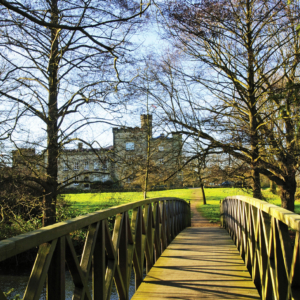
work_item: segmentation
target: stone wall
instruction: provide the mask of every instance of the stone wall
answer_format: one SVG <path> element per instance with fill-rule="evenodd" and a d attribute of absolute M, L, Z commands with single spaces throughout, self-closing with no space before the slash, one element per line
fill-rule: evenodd
<path fill-rule="evenodd" d="M 58 171 L 58 182 L 72 188 L 85 189 L 89 189 L 92 183 L 99 182 L 103 182 L 112 181 L 113 176 L 112 159 L 112 153 L 110 150 L 100 149 L 94 151 L 90 149 L 79 148 L 76 150 L 67 150 L 63 152 L 59 158 L 58 162 L 59 166 Z"/>
<path fill-rule="evenodd" d="M 114 154 L 114 162 L 115 178 L 119 181 L 121 185 L 127 187 L 131 185 L 143 186 L 144 176 L 146 170 L 147 156 L 148 135 L 150 135 L 150 155 L 149 178 L 149 186 L 160 185 L 165 185 L 164 180 L 177 170 L 181 162 L 181 156 L 182 140 L 181 135 L 176 133 L 171 136 L 167 136 L 161 135 L 157 137 L 152 137 L 152 118 L 147 117 L 147 115 L 141 115 L 141 127 L 129 128 L 113 128 Z M 175 175 L 166 185 L 182 185 L 182 176 Z M 146 127 L 148 123 L 150 127 Z"/>

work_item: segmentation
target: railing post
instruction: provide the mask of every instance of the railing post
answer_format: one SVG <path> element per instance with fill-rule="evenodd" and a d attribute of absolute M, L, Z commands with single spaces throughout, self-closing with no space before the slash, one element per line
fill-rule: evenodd
<path fill-rule="evenodd" d="M 143 265 L 144 257 L 143 252 L 144 254 L 143 247 L 143 241 L 145 238 L 145 236 L 143 240 L 143 218 L 141 207 L 139 207 L 133 210 L 131 222 L 132 232 L 135 242 L 135 248 L 133 256 L 133 263 L 135 274 L 135 290 L 137 290 L 143 279 Z"/>
<path fill-rule="evenodd" d="M 166 201 L 166 230 L 167 238 L 167 242 L 168 246 L 170 244 L 172 239 L 171 236 L 171 232 L 170 215 L 170 201 Z"/>
<path fill-rule="evenodd" d="M 181 230 L 183 230 L 186 226 L 186 222 L 185 211 L 185 207 L 184 205 L 180 200 L 179 204 L 180 202 L 180 209 L 181 225 Z"/>
<path fill-rule="evenodd" d="M 105 255 L 105 220 L 101 220 L 99 226 L 98 235 L 95 244 L 93 259 L 92 264 L 92 273 L 93 295 L 93 299 L 97 299 L 101 300 L 106 298 L 105 281 L 106 262 Z"/>
<path fill-rule="evenodd" d="M 175 223 L 175 236 L 177 235 L 179 231 L 178 212 L 178 204 L 176 200 L 174 202 L 174 207 Z"/>
<path fill-rule="evenodd" d="M 144 210 L 144 218 L 146 226 L 146 252 L 146 273 L 148 273 L 152 267 L 153 265 L 153 229 L 152 231 L 153 226 L 152 219 L 152 205 L 150 204 L 146 204 Z"/>
<path fill-rule="evenodd" d="M 189 205 L 189 209 L 188 214 L 189 222 L 188 223 L 191 228 L 191 204 L 189 200 L 189 204 L 187 205 Z"/>
<path fill-rule="evenodd" d="M 153 213 L 154 219 L 155 230 L 154 235 L 155 255 L 155 262 L 160 257 L 161 253 L 161 234 L 160 230 L 161 226 L 160 221 L 160 209 L 159 202 L 155 202 L 154 207 Z"/>
<path fill-rule="evenodd" d="M 50 265 L 48 271 L 47 279 L 46 284 L 46 296 L 47 300 L 65 300 L 65 237 L 63 236 L 58 239 L 56 247 L 54 251 Z"/>
<path fill-rule="evenodd" d="M 121 230 L 120 242 L 119 247 L 118 257 L 119 259 L 119 266 L 125 290 L 125 298 L 128 299 L 128 287 L 127 289 L 128 274 L 127 270 L 128 266 L 128 220 L 128 213 L 124 212 L 123 222 Z"/>
<path fill-rule="evenodd" d="M 167 232 L 167 228 L 166 219 L 167 221 L 166 212 L 166 202 L 164 199 L 162 202 L 162 207 L 161 211 L 162 217 L 162 241 L 163 247 L 162 251 L 163 251 L 167 248 L 168 244 Z"/>

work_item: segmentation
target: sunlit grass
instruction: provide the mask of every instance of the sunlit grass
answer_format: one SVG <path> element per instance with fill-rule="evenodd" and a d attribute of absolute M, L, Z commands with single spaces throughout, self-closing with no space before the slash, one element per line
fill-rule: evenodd
<path fill-rule="evenodd" d="M 66 194 L 62 197 L 71 204 L 71 208 L 76 215 L 80 214 L 81 215 L 98 210 L 99 210 L 128 203 L 143 200 L 143 192 L 114 192 L 112 193 L 92 193 L 70 194 Z M 175 190 L 151 191 L 147 193 L 147 198 L 170 197 L 175 197 L 183 199 L 187 201 L 191 201 L 192 190 L 188 189 L 177 189 Z"/>

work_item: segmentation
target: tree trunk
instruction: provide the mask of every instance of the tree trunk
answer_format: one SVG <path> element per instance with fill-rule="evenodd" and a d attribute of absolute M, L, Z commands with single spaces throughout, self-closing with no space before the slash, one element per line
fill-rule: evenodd
<path fill-rule="evenodd" d="M 294 212 L 294 205 L 296 188 L 296 184 L 295 175 L 292 175 L 285 179 L 286 184 L 282 186 L 280 186 L 280 190 L 281 206 L 282 207 L 293 212 Z"/>
<path fill-rule="evenodd" d="M 150 133 L 151 128 L 149 122 L 148 101 L 147 104 L 147 144 L 146 169 L 145 174 L 144 191 L 144 199 L 148 198 L 147 197 L 148 184 L 149 176 L 150 158 L 150 152 L 151 132 Z"/>
<path fill-rule="evenodd" d="M 255 77 L 255 71 L 254 56 L 253 43 L 255 39 L 253 36 L 253 21 L 251 17 L 252 15 L 252 9 L 250 1 L 246 1 L 246 17 L 247 15 L 246 21 L 247 33 L 246 38 L 247 60 L 248 58 L 247 72 L 248 70 L 247 82 L 248 84 L 247 93 L 249 108 L 249 132 L 251 151 L 251 161 L 250 165 L 252 170 L 252 175 L 253 181 L 252 185 L 254 198 L 262 199 L 260 179 L 260 175 L 256 168 L 257 166 L 257 160 L 259 156 L 258 143 L 259 139 L 257 129 L 258 126 L 257 121 L 257 101 L 255 93 L 256 88 Z"/>
<path fill-rule="evenodd" d="M 253 198 L 262 199 L 261 187 L 260 180 L 260 175 L 258 171 L 254 169 L 252 172 L 253 181 L 252 185 L 253 193 Z"/>
<path fill-rule="evenodd" d="M 145 200 L 147 198 L 148 184 L 149 172 L 148 168 L 149 168 L 148 162 L 149 158 L 147 156 L 147 162 L 145 174 L 144 188 L 144 192 L 143 195 Z"/>
<path fill-rule="evenodd" d="M 275 182 L 271 180 L 270 181 L 270 192 L 274 194 L 275 196 L 277 193 L 277 187 Z"/>
<path fill-rule="evenodd" d="M 205 195 L 204 186 L 202 182 L 201 181 L 200 187 L 201 185 L 202 198 L 204 206 L 206 203 L 206 199 Z"/>
<path fill-rule="evenodd" d="M 51 50 L 49 56 L 48 84 L 49 88 L 48 105 L 47 132 L 47 154 L 46 177 L 46 185 L 44 197 L 44 202 L 43 225 L 46 226 L 56 223 L 56 206 L 58 182 L 57 183 L 58 167 L 58 156 L 59 152 L 58 137 L 58 128 L 57 124 L 58 118 L 58 71 L 59 59 L 58 46 L 59 33 L 57 29 L 51 29 Z M 54 24 L 58 24 L 58 13 L 57 0 L 52 0 L 51 4 L 51 22 Z"/>
<path fill-rule="evenodd" d="M 50 192 L 50 193 L 44 195 L 43 206 L 44 204 L 43 217 L 43 226 L 47 226 L 56 223 L 56 198 L 56 194 L 52 195 L 54 194 Z M 55 195 L 55 197 L 53 197 L 54 195 Z"/>

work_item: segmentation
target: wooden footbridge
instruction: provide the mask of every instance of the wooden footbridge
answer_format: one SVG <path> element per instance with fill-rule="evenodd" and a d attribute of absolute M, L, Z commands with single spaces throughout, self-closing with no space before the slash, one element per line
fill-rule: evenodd
<path fill-rule="evenodd" d="M 120 299 L 129 299 L 130 274 L 134 269 L 136 292 L 131 299 L 300 299 L 300 247 L 299 242 L 300 216 L 266 202 L 243 196 L 225 198 L 220 204 L 222 228 L 191 227 L 190 205 L 185 201 L 175 198 L 157 198 L 127 204 L 93 213 L 47 227 L 0 242 L 0 262 L 11 257 L 38 246 L 38 253 L 22 299 L 39 299 L 45 286 L 46 299 L 61 300 L 65 299 L 65 273 L 68 268 L 75 286 L 73 299 L 110 299 L 113 282 L 114 282 Z M 84 248 L 79 260 L 69 233 L 82 229 L 87 227 L 87 234 Z M 115 216 L 114 227 L 110 229 L 108 219 Z M 7 299 L 1 289 L 0 300 Z M 92 277 L 92 287 L 87 283 Z M 294 239 L 289 238 L 294 235 Z"/>

